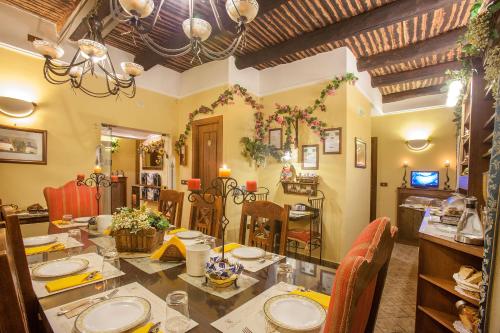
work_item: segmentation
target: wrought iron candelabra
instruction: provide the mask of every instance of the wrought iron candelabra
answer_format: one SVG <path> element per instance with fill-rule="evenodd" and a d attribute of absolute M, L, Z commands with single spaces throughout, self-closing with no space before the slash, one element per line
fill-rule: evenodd
<path fill-rule="evenodd" d="M 102 195 L 100 189 L 101 187 L 105 188 L 110 187 L 112 183 L 111 179 L 108 179 L 105 174 L 101 173 L 91 173 L 88 179 L 77 178 L 77 186 L 96 187 L 96 192 L 95 197 L 97 204 L 97 215 L 100 215 L 100 200 Z"/>
<path fill-rule="evenodd" d="M 217 197 L 222 197 L 222 219 L 221 223 L 222 239 L 222 260 L 224 260 L 225 231 L 230 222 L 226 215 L 226 206 L 228 198 L 232 197 L 233 203 L 239 205 L 247 201 L 256 201 L 256 196 L 254 192 L 248 192 L 241 189 L 238 185 L 236 179 L 229 177 L 217 177 L 211 181 L 211 183 L 209 187 L 202 190 L 192 190 L 188 197 L 189 202 L 193 203 L 198 200 L 202 200 L 208 204 L 214 204 Z"/>

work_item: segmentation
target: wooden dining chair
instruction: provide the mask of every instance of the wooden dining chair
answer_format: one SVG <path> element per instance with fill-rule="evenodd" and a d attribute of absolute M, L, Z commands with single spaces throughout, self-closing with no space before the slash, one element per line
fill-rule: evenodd
<path fill-rule="evenodd" d="M 244 202 L 242 208 L 240 227 L 240 233 L 239 240 L 240 244 L 246 244 L 264 249 L 269 252 L 275 252 L 276 245 L 279 244 L 278 253 L 282 255 L 286 254 L 286 243 L 290 206 L 286 205 L 282 207 L 272 202 L 266 201 L 256 201 L 252 202 Z M 246 235 L 247 225 L 249 225 L 249 232 L 248 239 L 246 242 Z"/>
<path fill-rule="evenodd" d="M 389 218 L 379 218 L 368 225 L 358 237 L 347 254 L 341 262 L 336 272 L 333 288 L 325 325 L 324 333 L 373 333 L 379 306 L 397 231 L 397 227 L 391 227 Z"/>
<path fill-rule="evenodd" d="M 27 321 L 30 332 L 44 332 L 43 323 L 40 318 L 39 313 L 40 309 L 37 297 L 33 289 L 31 278 L 26 255 L 18 217 L 17 215 L 10 215 L 6 217 L 5 226 L 6 251 L 11 260 L 14 264 L 12 269 L 16 272 L 19 288 L 21 292 L 22 302 L 26 316 Z"/>
<path fill-rule="evenodd" d="M 184 192 L 181 192 L 173 190 L 161 190 L 159 199 L 158 210 L 160 212 L 168 218 L 171 224 L 175 224 L 175 228 L 180 228 L 182 221 L 182 216 L 184 197 Z"/>
<path fill-rule="evenodd" d="M 222 198 L 219 196 L 209 194 L 205 194 L 205 201 L 197 197 L 191 206 L 189 225 L 189 230 L 197 230 L 207 235 L 219 238 L 222 236 L 221 232 L 222 210 Z"/>
<path fill-rule="evenodd" d="M 58 188 L 46 187 L 43 191 L 49 213 L 49 220 L 52 221 L 62 219 L 62 216 L 66 214 L 70 214 L 74 217 L 79 217 L 96 216 L 98 211 L 95 197 L 96 191 L 96 187 L 78 186 L 76 181 L 70 181 L 63 186 Z"/>

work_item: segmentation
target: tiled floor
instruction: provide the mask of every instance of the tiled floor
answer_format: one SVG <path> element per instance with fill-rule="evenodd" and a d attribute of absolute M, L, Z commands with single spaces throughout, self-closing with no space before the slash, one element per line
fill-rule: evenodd
<path fill-rule="evenodd" d="M 400 244 L 395 244 L 384 289 L 376 325 L 375 333 L 414 333 L 417 279 L 418 257 L 418 247 Z"/>

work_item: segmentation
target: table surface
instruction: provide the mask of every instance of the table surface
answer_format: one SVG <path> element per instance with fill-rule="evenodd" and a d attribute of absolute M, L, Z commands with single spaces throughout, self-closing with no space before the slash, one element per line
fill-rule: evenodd
<path fill-rule="evenodd" d="M 182 280 L 177 276 L 186 272 L 185 264 L 153 274 L 146 273 L 120 258 L 121 270 L 126 274 L 118 278 L 120 285 L 125 285 L 133 282 L 137 282 L 162 299 L 166 298 L 167 294 L 176 290 L 183 290 L 188 292 L 190 317 L 200 324 L 189 332 L 218 332 L 218 330 L 211 326 L 211 323 L 229 313 L 272 286 L 276 284 L 276 273 L 279 263 L 286 261 L 294 267 L 294 284 L 299 285 L 312 290 L 330 294 L 331 290 L 331 282 L 335 273 L 334 269 L 294 259 L 285 257 L 283 260 L 267 267 L 255 273 L 243 272 L 259 280 L 256 284 L 229 299 L 225 300 L 213 295 L 206 293 Z M 103 292 L 101 282 L 40 299 L 41 306 L 45 310 Z M 93 237 L 82 230 L 82 241 L 84 245 L 84 252 L 96 252 L 98 248 L 89 240 Z M 50 253 L 49 259 L 57 258 L 58 253 Z M 51 227 L 49 232 L 56 232 Z"/>

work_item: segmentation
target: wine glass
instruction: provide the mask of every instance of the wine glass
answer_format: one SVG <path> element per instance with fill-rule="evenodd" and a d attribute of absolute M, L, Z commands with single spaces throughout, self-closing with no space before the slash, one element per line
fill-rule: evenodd
<path fill-rule="evenodd" d="M 293 285 L 293 270 L 291 265 L 287 263 L 280 263 L 278 267 L 277 275 L 276 279 L 276 283 L 279 284 L 282 282 L 286 284 L 280 287 L 286 291 L 290 288 L 290 285 Z"/>
<path fill-rule="evenodd" d="M 188 330 L 190 321 L 188 303 L 188 296 L 186 292 L 182 291 L 175 291 L 168 294 L 166 298 L 166 318 L 165 329 L 167 333 L 183 333 Z"/>

